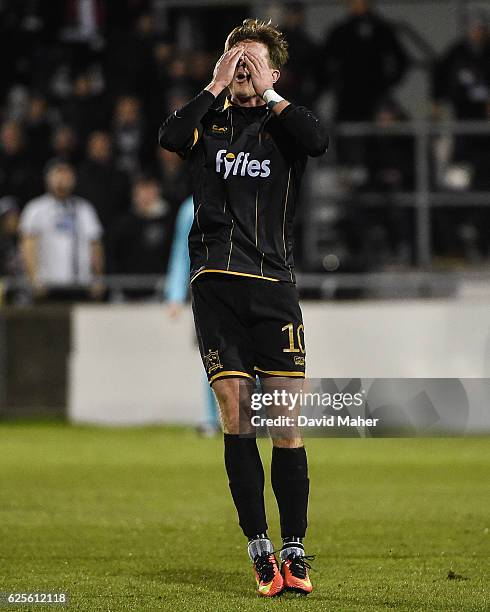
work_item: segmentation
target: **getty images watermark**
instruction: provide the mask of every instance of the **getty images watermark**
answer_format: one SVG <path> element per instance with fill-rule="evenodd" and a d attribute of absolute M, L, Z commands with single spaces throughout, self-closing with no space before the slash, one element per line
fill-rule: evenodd
<path fill-rule="evenodd" d="M 350 408 L 363 406 L 365 399 L 365 391 L 355 393 L 341 392 L 332 393 L 304 391 L 292 392 L 285 389 L 276 389 L 271 392 L 254 392 L 251 396 L 251 410 L 255 412 L 251 414 L 250 420 L 252 427 L 357 427 L 376 426 L 379 420 L 378 418 L 364 418 L 360 416 L 353 417 L 348 414 L 321 414 L 317 416 L 300 413 L 306 409 L 330 408 L 335 411 L 344 411 Z M 278 410 L 282 413 L 275 416 L 263 416 L 263 411 L 271 408 Z"/>
<path fill-rule="evenodd" d="M 255 386 L 249 382 L 244 383 L 240 391 L 240 434 L 246 436 L 252 435 L 288 438 L 299 436 L 306 437 L 367 437 L 462 435 L 469 433 L 490 432 L 490 379 L 360 379 L 311 379 L 299 380 L 266 378 L 255 382 Z"/>

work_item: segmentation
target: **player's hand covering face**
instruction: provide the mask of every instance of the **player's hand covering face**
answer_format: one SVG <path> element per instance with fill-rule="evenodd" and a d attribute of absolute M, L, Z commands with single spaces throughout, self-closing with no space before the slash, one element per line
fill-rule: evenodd
<path fill-rule="evenodd" d="M 241 44 L 242 51 L 237 62 L 232 81 L 229 86 L 232 95 L 242 100 L 254 97 L 263 93 L 265 89 L 272 88 L 279 76 L 279 70 L 271 68 L 269 64 L 269 54 L 266 45 L 256 42 L 248 42 L 246 41 Z"/>
<path fill-rule="evenodd" d="M 213 74 L 213 82 L 223 87 L 223 89 L 228 86 L 230 86 L 235 74 L 237 64 L 239 57 L 243 55 L 243 46 L 237 45 L 222 55 L 219 59 L 215 66 Z"/>

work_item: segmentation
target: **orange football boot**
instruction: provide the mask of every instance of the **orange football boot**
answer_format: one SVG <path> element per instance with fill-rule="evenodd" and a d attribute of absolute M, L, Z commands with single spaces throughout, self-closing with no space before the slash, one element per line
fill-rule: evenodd
<path fill-rule="evenodd" d="M 313 587 L 307 570 L 312 568 L 307 561 L 315 558 L 312 556 L 307 557 L 298 555 L 291 553 L 282 564 L 281 568 L 281 572 L 284 582 L 284 589 L 307 595 L 313 590 Z"/>
<path fill-rule="evenodd" d="M 283 577 L 279 569 L 274 553 L 265 552 L 256 556 L 254 562 L 254 568 L 258 594 L 265 597 L 273 597 L 281 593 L 283 589 Z"/>

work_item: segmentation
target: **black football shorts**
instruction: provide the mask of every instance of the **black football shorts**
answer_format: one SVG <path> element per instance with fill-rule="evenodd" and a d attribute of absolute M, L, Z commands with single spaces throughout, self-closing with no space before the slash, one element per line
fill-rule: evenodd
<path fill-rule="evenodd" d="M 191 284 L 192 305 L 200 353 L 210 384 L 219 379 L 227 377 L 241 377 L 248 378 L 277 376 L 305 377 L 305 345 L 303 321 L 295 284 L 280 281 L 276 282 L 248 277 L 214 273 L 205 273 Z"/>

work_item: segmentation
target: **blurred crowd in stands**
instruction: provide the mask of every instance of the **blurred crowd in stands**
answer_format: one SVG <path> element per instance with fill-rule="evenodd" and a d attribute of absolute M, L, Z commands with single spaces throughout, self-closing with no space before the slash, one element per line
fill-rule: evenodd
<path fill-rule="evenodd" d="M 19 236 L 29 239 L 36 226 L 32 209 L 47 190 L 55 202 L 58 197 L 47 179 L 50 174 L 74 172 L 73 186 L 65 193 L 67 201 L 73 196 L 73 210 L 88 203 L 100 225 L 86 239 L 99 241 L 104 256 L 98 264 L 98 273 L 131 274 L 165 274 L 178 207 L 191 192 L 184 163 L 175 155 L 157 147 L 157 130 L 163 118 L 206 86 L 223 44 L 226 29 L 249 15 L 247 7 L 222 9 L 222 18 L 217 19 L 217 10 L 176 9 L 162 17 L 151 0 L 0 0 L 0 276 L 26 273 L 26 257 L 19 256 Z M 372 122 L 384 128 L 410 119 L 396 96 L 397 88 L 412 67 L 412 61 L 396 29 L 369 0 L 350 0 L 344 19 L 331 25 L 320 43 L 311 37 L 305 25 L 305 6 L 299 2 L 281 3 L 281 26 L 289 42 L 290 58 L 277 89 L 288 99 L 311 106 L 322 114 L 325 93 L 333 98 L 332 127 L 342 122 Z M 487 16 L 482 10 L 470 13 L 465 33 L 428 66 L 432 108 L 430 119 L 437 121 L 448 107 L 457 120 L 490 120 L 490 43 Z M 352 181 L 349 188 L 355 193 L 413 191 L 416 185 L 414 135 L 390 133 L 337 138 L 327 163 L 353 169 L 363 168 L 362 180 Z M 490 190 L 489 134 L 456 136 L 450 160 L 462 168 L 452 174 L 455 184 L 477 191 Z M 411 211 L 397 212 L 393 218 L 382 209 L 362 222 L 383 225 L 395 250 L 413 232 Z M 74 240 L 82 239 L 65 218 L 45 231 L 64 232 Z M 479 212 L 485 223 L 490 219 L 487 210 Z M 484 254 L 489 252 L 487 244 L 477 246 Z M 343 227 L 347 234 L 359 221 Z M 481 217 L 469 219 L 481 226 Z M 444 216 L 436 227 L 444 228 Z"/>

